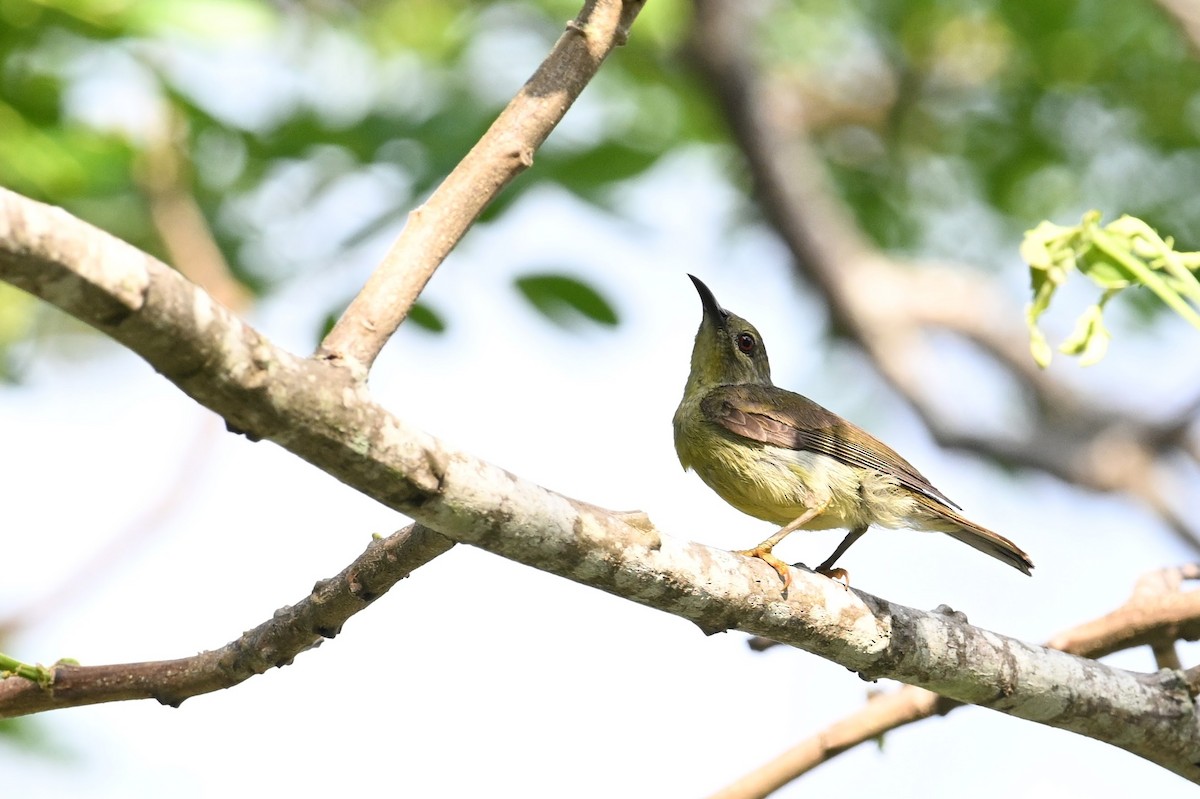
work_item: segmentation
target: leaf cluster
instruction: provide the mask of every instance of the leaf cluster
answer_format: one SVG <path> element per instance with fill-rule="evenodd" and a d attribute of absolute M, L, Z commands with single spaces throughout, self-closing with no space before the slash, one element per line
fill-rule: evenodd
<path fill-rule="evenodd" d="M 1061 226 L 1045 221 L 1026 234 L 1020 251 L 1029 265 L 1033 299 L 1027 310 L 1032 355 L 1039 366 L 1046 367 L 1051 359 L 1051 348 L 1037 324 L 1048 307 L 1056 291 L 1066 283 L 1073 271 L 1085 276 L 1102 291 L 1099 299 L 1080 315 L 1074 331 L 1060 346 L 1060 352 L 1079 357 L 1081 365 L 1092 365 L 1104 357 L 1111 337 L 1103 322 L 1103 311 L 1109 300 L 1129 287 L 1144 287 L 1200 331 L 1200 282 L 1196 279 L 1200 266 L 1200 252 L 1177 252 L 1172 239 L 1164 239 L 1142 220 L 1126 215 L 1102 227 L 1099 211 L 1089 211 L 1078 226 Z"/>

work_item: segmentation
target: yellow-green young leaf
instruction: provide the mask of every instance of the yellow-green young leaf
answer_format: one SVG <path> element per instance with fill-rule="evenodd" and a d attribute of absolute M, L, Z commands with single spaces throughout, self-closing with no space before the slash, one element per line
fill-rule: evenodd
<path fill-rule="evenodd" d="M 1162 279 L 1172 290 L 1185 297 L 1195 304 L 1200 304 L 1200 281 L 1197 277 L 1196 270 L 1200 269 L 1200 253 L 1179 253 L 1169 249 L 1161 252 L 1159 259 L 1163 272 Z"/>
<path fill-rule="evenodd" d="M 1081 273 L 1086 275 L 1099 286 L 1107 290 L 1127 288 L 1133 281 L 1133 277 L 1130 273 L 1121 263 L 1094 247 L 1089 247 L 1077 261 L 1078 268 Z"/>
<path fill-rule="evenodd" d="M 1055 283 L 1045 278 L 1045 273 L 1040 270 L 1031 270 L 1035 293 L 1034 299 L 1026 309 L 1026 320 L 1029 331 L 1032 356 L 1040 368 L 1046 368 L 1050 363 L 1052 356 L 1052 351 L 1044 336 L 1037 326 L 1038 320 L 1048 307 L 1056 287 Z"/>
<path fill-rule="evenodd" d="M 1038 366 L 1043 369 L 1048 367 L 1052 359 L 1052 350 L 1045 337 L 1038 328 L 1032 327 L 1030 333 L 1030 343 L 1031 355 Z"/>
<path fill-rule="evenodd" d="M 1044 221 L 1035 228 L 1026 232 L 1019 249 L 1021 257 L 1028 263 L 1031 269 L 1043 272 L 1048 269 L 1052 259 L 1050 259 L 1047 242 L 1047 227 L 1055 227 L 1051 223 Z"/>
<path fill-rule="evenodd" d="M 1170 237 L 1163 238 L 1144 221 L 1125 215 L 1102 228 L 1100 212 L 1088 211 L 1075 228 L 1060 227 L 1046 222 L 1027 232 L 1020 251 L 1029 265 L 1033 300 L 1026 313 L 1032 355 L 1039 366 L 1047 366 L 1051 356 L 1048 345 L 1035 324 L 1048 307 L 1056 288 L 1067 280 L 1072 270 L 1077 270 L 1103 291 L 1101 299 L 1080 317 L 1073 332 L 1060 347 L 1061 352 L 1079 357 L 1082 365 L 1091 365 L 1104 358 L 1111 336 L 1101 321 L 1104 305 L 1119 292 L 1132 286 L 1144 286 L 1193 326 L 1200 330 L 1200 281 L 1193 272 L 1194 265 L 1200 262 L 1200 253 L 1177 253 Z"/>
<path fill-rule="evenodd" d="M 1065 261 L 1073 258 L 1072 239 L 1076 234 L 1076 229 L 1056 225 L 1044 220 L 1035 228 L 1026 232 L 1020 247 L 1020 254 L 1033 270 L 1041 271 L 1047 278 L 1059 283 L 1066 275 L 1052 273 L 1067 265 Z"/>
<path fill-rule="evenodd" d="M 1102 359 L 1106 353 L 1111 336 L 1104 325 L 1102 304 L 1099 303 L 1088 308 L 1080 317 L 1073 332 L 1060 346 L 1060 352 L 1065 354 L 1079 356 L 1081 366 L 1093 365 Z"/>
<path fill-rule="evenodd" d="M 1052 359 L 1052 351 L 1044 335 L 1037 326 L 1036 322 L 1039 311 L 1035 311 L 1035 307 L 1032 303 L 1027 309 L 1026 319 L 1029 330 L 1031 355 L 1038 366 L 1043 369 L 1047 367 Z"/>

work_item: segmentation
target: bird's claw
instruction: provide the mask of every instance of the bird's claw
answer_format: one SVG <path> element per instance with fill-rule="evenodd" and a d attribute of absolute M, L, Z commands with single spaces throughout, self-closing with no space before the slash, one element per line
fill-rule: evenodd
<path fill-rule="evenodd" d="M 736 550 L 734 554 L 761 559 L 773 568 L 779 575 L 784 584 L 785 590 L 791 586 L 792 578 L 789 565 L 785 563 L 777 557 L 773 555 L 771 548 L 765 548 L 761 546 L 746 550 Z"/>
<path fill-rule="evenodd" d="M 844 569 L 840 568 L 817 568 L 816 573 L 838 582 L 848 589 L 850 585 L 849 576 L 848 572 Z"/>

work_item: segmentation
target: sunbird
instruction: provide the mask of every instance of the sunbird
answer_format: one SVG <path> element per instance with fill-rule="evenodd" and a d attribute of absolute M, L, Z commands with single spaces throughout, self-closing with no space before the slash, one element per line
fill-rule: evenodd
<path fill-rule="evenodd" d="M 756 547 L 736 553 L 766 560 L 790 586 L 790 569 L 771 550 L 794 530 L 847 529 L 847 535 L 816 572 L 849 582 L 847 573 L 833 564 L 872 526 L 943 532 L 1029 575 L 1034 565 L 1027 554 L 1009 540 L 961 516 L 956 505 L 903 457 L 862 429 L 807 398 L 773 385 L 765 344 L 752 323 L 722 308 L 708 286 L 690 274 L 704 308 L 683 396 L 673 418 L 675 448 L 684 469 L 691 469 L 726 502 L 747 515 L 784 526 Z"/>

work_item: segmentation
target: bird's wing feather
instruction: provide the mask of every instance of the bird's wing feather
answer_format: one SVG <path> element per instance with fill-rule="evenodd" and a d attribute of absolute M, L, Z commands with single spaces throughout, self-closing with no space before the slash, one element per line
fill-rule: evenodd
<path fill-rule="evenodd" d="M 959 508 L 904 458 L 868 433 L 807 398 L 774 386 L 737 385 L 720 387 L 710 392 L 700 404 L 705 416 L 735 435 L 763 444 L 824 454 L 850 466 L 871 469 L 894 477 L 902 486 L 952 508 Z"/>

